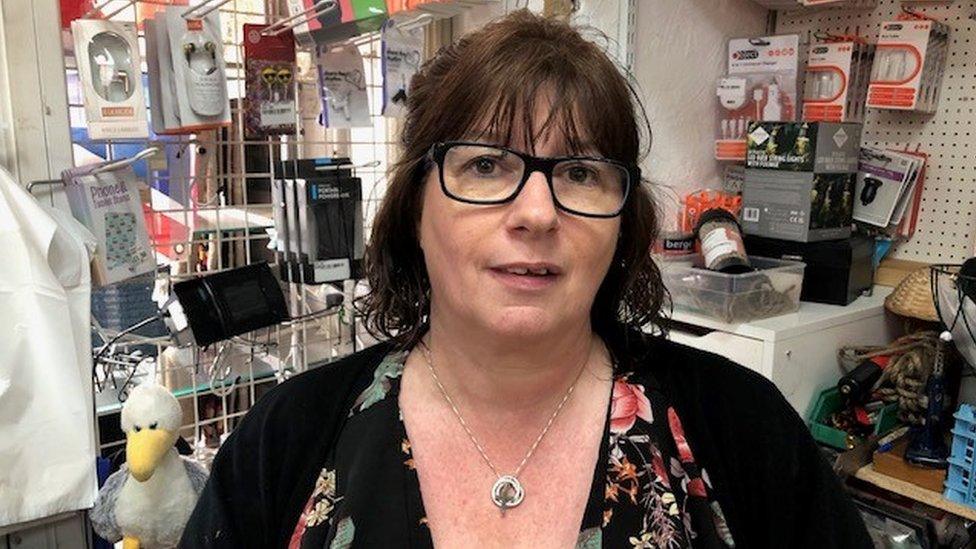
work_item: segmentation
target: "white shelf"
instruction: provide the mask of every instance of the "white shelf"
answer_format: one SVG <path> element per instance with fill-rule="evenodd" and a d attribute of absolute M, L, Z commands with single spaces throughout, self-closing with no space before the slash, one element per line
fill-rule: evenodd
<path fill-rule="evenodd" d="M 731 324 L 706 316 L 685 311 L 676 307 L 672 316 L 673 320 L 687 324 L 771 342 L 787 339 L 864 319 L 878 314 L 878 310 L 884 306 L 884 299 L 894 289 L 883 286 L 875 286 L 872 295 L 860 297 L 848 306 L 841 306 L 802 302 L 797 312 L 745 323 Z"/>

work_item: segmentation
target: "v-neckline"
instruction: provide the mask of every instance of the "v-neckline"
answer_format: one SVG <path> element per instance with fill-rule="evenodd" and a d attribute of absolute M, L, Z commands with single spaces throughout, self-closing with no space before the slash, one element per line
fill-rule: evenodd
<path fill-rule="evenodd" d="M 412 447 L 406 428 L 399 399 L 408 353 L 404 353 L 400 362 L 401 368 L 399 376 L 392 380 L 388 397 L 392 399 L 398 440 L 392 442 L 398 445 L 405 456 L 404 463 L 404 487 L 405 505 L 408 517 L 411 547 L 433 548 L 433 541 L 429 526 L 418 474 L 414 465 Z M 579 528 L 579 533 L 595 528 L 602 529 L 607 474 L 611 418 L 613 398 L 613 390 L 618 374 L 617 369 L 612 366 L 611 378 L 598 454 L 594 468 L 588 496 Z"/>

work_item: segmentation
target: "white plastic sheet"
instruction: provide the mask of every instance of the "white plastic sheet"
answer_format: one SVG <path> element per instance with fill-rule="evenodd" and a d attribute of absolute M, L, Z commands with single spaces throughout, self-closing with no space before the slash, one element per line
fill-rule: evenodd
<path fill-rule="evenodd" d="M 91 284 L 89 266 L 94 237 L 65 213 L 45 209 L 0 167 L 0 306 L 0 527 L 92 506 L 96 494 L 95 445 L 89 321 Z"/>

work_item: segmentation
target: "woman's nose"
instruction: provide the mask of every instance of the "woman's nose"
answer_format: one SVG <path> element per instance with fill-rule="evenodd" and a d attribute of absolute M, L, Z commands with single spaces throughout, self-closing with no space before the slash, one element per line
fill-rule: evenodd
<path fill-rule="evenodd" d="M 555 229 L 558 224 L 558 211 L 545 175 L 540 172 L 532 172 L 519 194 L 509 206 L 508 224 L 510 229 L 534 232 L 547 232 Z"/>

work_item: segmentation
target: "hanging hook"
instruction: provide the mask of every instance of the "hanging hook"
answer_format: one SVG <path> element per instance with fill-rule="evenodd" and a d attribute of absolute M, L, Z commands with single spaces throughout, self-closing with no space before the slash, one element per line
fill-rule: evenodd
<path fill-rule="evenodd" d="M 157 154 L 160 150 L 156 147 L 149 147 L 129 158 L 119 160 L 107 163 L 97 167 L 90 172 L 92 175 L 97 174 L 126 167 L 138 161 Z"/>
<path fill-rule="evenodd" d="M 191 18 L 191 14 L 194 19 L 203 19 L 212 12 L 220 8 L 232 0 L 220 0 L 214 5 L 210 6 L 205 10 L 199 13 L 193 13 L 197 10 L 211 2 L 208 1 L 195 7 L 185 11 L 181 14 L 184 19 Z"/>
<path fill-rule="evenodd" d="M 336 8 L 338 4 L 333 0 L 319 0 L 313 4 L 310 8 L 302 12 L 295 14 L 271 24 L 260 33 L 263 36 L 276 36 L 322 15 Z"/>

